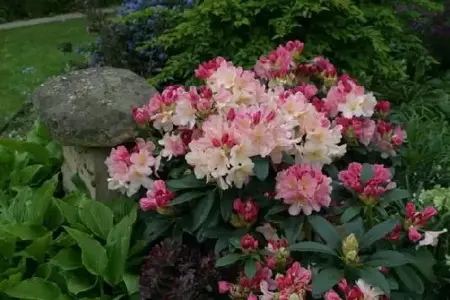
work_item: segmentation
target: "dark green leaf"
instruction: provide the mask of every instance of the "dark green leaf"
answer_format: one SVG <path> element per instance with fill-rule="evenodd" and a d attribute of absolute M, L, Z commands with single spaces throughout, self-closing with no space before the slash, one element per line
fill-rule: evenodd
<path fill-rule="evenodd" d="M 166 184 L 169 189 L 173 191 L 176 191 L 186 189 L 206 188 L 207 184 L 204 180 L 200 180 L 195 177 L 195 175 L 191 174 L 190 175 L 180 178 L 182 179 L 178 179 L 170 180 L 166 181 Z"/>
<path fill-rule="evenodd" d="M 313 294 L 318 296 L 318 295 L 322 296 L 325 292 L 329 291 L 332 287 L 338 283 L 341 278 L 343 278 L 344 274 L 343 270 L 338 269 L 333 267 L 329 267 L 321 270 L 319 272 L 315 277 L 314 275 L 312 282 Z"/>
<path fill-rule="evenodd" d="M 218 256 L 222 250 L 226 249 L 227 248 L 229 244 L 229 240 L 228 237 L 222 237 L 218 239 L 217 240 L 214 250 L 215 255 Z"/>
<path fill-rule="evenodd" d="M 295 159 L 290 155 L 285 152 L 283 152 L 282 155 L 282 162 L 283 162 L 289 165 L 294 165 L 295 163 Z"/>
<path fill-rule="evenodd" d="M 205 195 L 206 193 L 207 192 L 202 192 L 195 191 L 191 192 L 186 192 L 179 195 L 170 202 L 170 206 L 174 206 L 177 205 L 197 199 Z"/>
<path fill-rule="evenodd" d="M 438 282 L 434 271 L 434 267 L 436 263 L 436 261 L 433 255 L 429 250 L 424 247 L 417 250 L 411 250 L 408 252 L 402 252 L 408 259 L 411 264 L 427 279 L 432 282 Z"/>
<path fill-rule="evenodd" d="M 16 247 L 16 238 L 11 236 L 5 236 L 7 235 L 0 237 L 0 253 L 4 258 L 8 258 L 12 256 L 14 254 Z"/>
<path fill-rule="evenodd" d="M 83 266 L 81 260 L 81 254 L 74 250 L 70 248 L 67 248 L 60 251 L 52 258 L 51 263 L 65 271 L 74 270 Z"/>
<path fill-rule="evenodd" d="M 46 252 L 49 251 L 49 247 L 52 241 L 52 235 L 51 233 L 47 234 L 47 235 L 37 239 L 32 242 L 24 251 L 27 256 L 32 258 L 38 262 L 42 262 L 44 260 Z"/>
<path fill-rule="evenodd" d="M 104 240 L 106 239 L 113 226 L 113 221 L 114 217 L 112 211 L 105 205 L 97 201 L 90 199 L 86 199 L 83 203 L 82 207 L 79 211 L 79 216 L 85 226 L 93 233 Z"/>
<path fill-rule="evenodd" d="M 341 238 L 340 236 L 333 225 L 328 222 L 327 220 L 320 216 L 316 215 L 312 216 L 309 216 L 308 219 L 309 223 L 311 224 L 313 228 L 322 238 L 327 244 L 329 246 L 334 249 L 335 249 L 340 246 L 341 242 Z"/>
<path fill-rule="evenodd" d="M 407 264 L 409 261 L 406 256 L 399 252 L 390 250 L 382 250 L 377 252 L 368 259 L 365 263 L 371 266 L 376 267 L 395 267 Z"/>
<path fill-rule="evenodd" d="M 364 184 L 374 177 L 374 173 L 373 168 L 371 164 L 364 163 L 362 167 L 360 180 L 361 178 L 361 183 Z"/>
<path fill-rule="evenodd" d="M 220 199 L 220 208 L 222 217 L 224 221 L 229 222 L 232 214 L 233 204 L 234 200 L 239 197 L 234 189 L 228 189 L 230 190 L 223 191 L 222 197 Z"/>
<path fill-rule="evenodd" d="M 414 269 L 408 266 L 404 265 L 405 266 L 401 266 L 394 268 L 394 269 L 397 274 L 399 278 L 408 289 L 413 292 L 419 294 L 423 294 L 424 290 L 424 285 L 422 279 L 419 277 Z"/>
<path fill-rule="evenodd" d="M 236 253 L 232 253 L 222 257 L 216 261 L 216 267 L 221 267 L 229 265 L 234 263 L 240 260 L 244 257 L 244 255 Z"/>
<path fill-rule="evenodd" d="M 256 267 L 256 263 L 254 260 L 250 259 L 247 259 L 244 266 L 244 272 L 246 276 L 248 279 L 252 279 L 255 275 L 257 270 Z"/>
<path fill-rule="evenodd" d="M 341 223 L 347 223 L 353 219 L 360 214 L 361 210 L 361 207 L 357 206 L 350 206 L 345 210 L 340 219 Z"/>
<path fill-rule="evenodd" d="M 273 206 L 268 210 L 266 216 L 268 216 L 280 213 L 281 212 L 283 212 L 287 210 L 287 206 L 281 204 L 277 204 Z"/>
<path fill-rule="evenodd" d="M 253 157 L 252 160 L 254 164 L 253 172 L 254 172 L 257 178 L 261 181 L 265 180 L 267 177 L 269 173 L 269 160 L 268 158 L 264 158 L 257 156 L 258 157 Z"/>
<path fill-rule="evenodd" d="M 68 203 L 63 200 L 55 199 L 55 202 L 60 211 L 62 215 L 70 225 L 74 225 L 79 223 L 78 208 Z"/>
<path fill-rule="evenodd" d="M 382 198 L 383 198 L 383 201 L 387 203 L 395 202 L 401 200 L 409 198 L 411 196 L 409 192 L 406 190 L 398 188 L 394 189 L 385 193 Z"/>
<path fill-rule="evenodd" d="M 306 252 L 313 252 L 325 254 L 335 256 L 337 256 L 336 252 L 333 249 L 326 245 L 315 242 L 300 242 L 289 247 L 291 251 Z"/>
<path fill-rule="evenodd" d="M 379 271 L 375 268 L 360 268 L 362 269 L 358 269 L 359 275 L 365 282 L 380 289 L 389 297 L 390 293 L 390 287 L 384 275 Z"/>
<path fill-rule="evenodd" d="M 13 297 L 24 300 L 53 300 L 57 299 L 61 296 L 61 292 L 59 288 L 55 283 L 49 282 L 41 278 L 30 278 L 32 279 L 25 280 L 14 286 L 4 291 L 4 293 L 11 297 Z"/>
<path fill-rule="evenodd" d="M 92 275 L 83 269 L 72 271 L 66 271 L 62 273 L 66 281 L 67 288 L 71 294 L 77 295 L 83 292 L 88 291 L 95 287 L 97 281 L 96 277 Z"/>
<path fill-rule="evenodd" d="M 207 219 L 215 200 L 215 190 L 211 192 L 210 192 L 207 196 L 200 200 L 195 207 L 193 213 L 193 220 L 194 220 L 192 228 L 194 230 L 198 229 L 206 220 Z"/>
<path fill-rule="evenodd" d="M 300 217 L 296 216 L 294 217 L 289 217 L 283 224 L 283 228 L 285 232 L 286 238 L 288 242 L 288 244 L 292 244 L 296 243 L 300 236 L 302 232 L 301 232 L 303 225 L 303 223 L 304 219 Z"/>
<path fill-rule="evenodd" d="M 370 247 L 374 243 L 388 235 L 394 229 L 398 222 L 399 221 L 393 220 L 388 220 L 374 226 L 361 238 L 360 243 L 360 248 L 363 249 Z"/>
<path fill-rule="evenodd" d="M 360 217 L 358 217 L 353 220 L 347 223 L 342 225 L 342 226 L 344 230 L 344 234 L 342 235 L 346 236 L 351 235 L 349 234 L 354 233 L 358 240 L 360 240 L 364 233 L 364 223 L 362 218 Z"/>
<path fill-rule="evenodd" d="M 107 254 L 105 248 L 97 241 L 85 233 L 75 229 L 64 227 L 71 237 L 76 240 L 78 245 L 81 249 L 82 253 L 82 262 L 83 264 L 89 272 L 95 275 L 103 275 L 104 272 L 107 266 L 108 260 Z"/>

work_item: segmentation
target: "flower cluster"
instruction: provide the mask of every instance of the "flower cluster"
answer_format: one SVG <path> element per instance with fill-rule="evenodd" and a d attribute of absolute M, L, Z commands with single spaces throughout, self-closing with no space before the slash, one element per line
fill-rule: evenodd
<path fill-rule="evenodd" d="M 396 241 L 400 240 L 403 232 L 407 232 L 407 236 L 410 241 L 414 243 L 418 243 L 418 246 L 428 246 L 426 245 L 436 246 L 438 242 L 438 238 L 440 234 L 447 232 L 447 228 L 440 231 L 427 231 L 423 229 L 427 224 L 430 219 L 438 213 L 435 207 L 430 206 L 426 207 L 423 211 L 417 211 L 415 203 L 409 202 L 406 205 L 406 212 L 405 219 L 403 224 L 398 224 L 388 237 L 388 239 L 392 241 Z"/>
<path fill-rule="evenodd" d="M 355 285 L 348 284 L 346 280 L 342 279 L 338 284 L 339 289 L 344 297 L 342 298 L 335 290 L 331 290 L 325 294 L 325 300 L 341 300 L 343 299 L 348 300 L 371 299 L 375 300 L 378 299 L 388 299 L 380 289 L 376 287 L 370 285 L 365 282 L 361 279 L 357 280 Z"/>
<path fill-rule="evenodd" d="M 130 152 L 125 146 L 119 146 L 111 151 L 110 155 L 106 160 L 106 165 L 107 165 L 110 178 L 108 180 L 108 187 L 113 190 L 120 190 L 125 191 L 128 196 L 135 194 L 141 186 L 147 189 L 152 189 L 153 180 L 149 177 L 159 169 L 159 159 L 153 156 L 154 144 L 150 142 L 147 142 L 142 139 L 136 139 L 136 145 Z"/>
<path fill-rule="evenodd" d="M 396 187 L 395 183 L 391 181 L 392 177 L 390 170 L 379 164 L 369 165 L 367 166 L 372 170 L 373 176 L 365 181 L 362 179 L 363 165 L 359 163 L 350 163 L 347 169 L 339 173 L 339 178 L 345 187 L 356 193 L 363 202 L 368 205 L 372 205 L 376 204 L 379 197 L 387 191 Z"/>
<path fill-rule="evenodd" d="M 309 165 L 295 165 L 277 174 L 276 194 L 275 198 L 279 199 L 283 199 L 284 203 L 290 205 L 289 212 L 292 215 L 298 215 L 302 210 L 305 215 L 309 215 L 314 211 L 319 211 L 323 207 L 328 207 L 331 201 L 330 194 L 332 189 L 330 184 L 331 182 L 331 178 L 324 176 L 320 170 Z"/>

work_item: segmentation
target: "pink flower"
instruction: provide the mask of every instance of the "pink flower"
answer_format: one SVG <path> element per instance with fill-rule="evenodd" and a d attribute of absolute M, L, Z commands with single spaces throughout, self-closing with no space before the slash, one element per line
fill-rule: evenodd
<path fill-rule="evenodd" d="M 258 297 L 253 294 L 252 294 L 248 296 L 247 300 L 258 300 Z"/>
<path fill-rule="evenodd" d="M 312 274 L 311 270 L 303 268 L 298 262 L 294 262 L 292 266 L 287 270 L 284 275 L 277 275 L 275 280 L 280 295 L 279 299 L 286 300 L 290 299 L 291 296 L 296 295 L 300 299 L 304 299 L 304 295 L 306 294 L 306 291 L 310 290 L 310 283 Z"/>
<path fill-rule="evenodd" d="M 236 200 L 235 198 L 233 205 L 233 209 L 241 219 L 248 223 L 252 223 L 255 222 L 258 216 L 259 208 L 258 204 L 257 204 L 253 199 L 249 198 L 245 201 L 243 201 L 239 198 L 237 198 Z"/>
<path fill-rule="evenodd" d="M 138 125 L 142 125 L 147 124 L 150 120 L 150 116 L 147 109 L 147 106 L 144 106 L 140 108 L 133 107 L 132 112 L 133 118 Z"/>
<path fill-rule="evenodd" d="M 419 241 L 422 237 L 422 236 L 419 232 L 416 227 L 412 226 L 408 229 L 408 237 L 411 241 L 415 242 Z"/>
<path fill-rule="evenodd" d="M 255 72 L 259 77 L 264 78 L 273 78 L 282 77 L 286 76 L 288 72 L 293 65 L 294 62 L 293 59 L 299 57 L 303 49 L 303 43 L 296 41 L 290 41 L 285 46 L 281 45 L 275 50 L 270 53 L 267 57 L 261 56 L 254 68 Z"/>
<path fill-rule="evenodd" d="M 383 118 L 386 118 L 390 112 L 391 103 L 388 101 L 379 101 L 375 107 L 375 112 Z"/>
<path fill-rule="evenodd" d="M 219 281 L 218 283 L 219 293 L 221 294 L 225 294 L 229 292 L 232 286 L 232 284 L 228 282 L 224 281 Z"/>
<path fill-rule="evenodd" d="M 167 189 L 165 182 L 162 180 L 154 181 L 152 189 L 148 190 L 145 197 L 140 200 L 140 205 L 141 209 L 145 211 L 150 210 L 155 210 L 159 208 L 163 208 L 167 206 L 167 205 L 175 196 L 175 194 Z"/>
<path fill-rule="evenodd" d="M 284 203 L 290 205 L 289 212 L 292 215 L 298 215 L 302 210 L 304 214 L 309 215 L 314 211 L 319 211 L 323 207 L 329 207 L 331 199 L 330 197 L 331 189 L 331 179 L 323 174 L 320 169 L 314 168 L 308 165 L 295 165 L 277 174 L 276 181 L 276 199 L 283 199 Z"/>
<path fill-rule="evenodd" d="M 258 249 L 259 245 L 258 241 L 251 235 L 249 234 L 247 234 L 243 236 L 240 241 L 241 247 L 241 249 L 245 252 L 253 251 Z"/>
<path fill-rule="evenodd" d="M 327 292 L 324 297 L 325 299 L 326 300 L 341 300 L 341 297 L 333 290 L 331 290 Z"/>
<path fill-rule="evenodd" d="M 378 119 L 377 123 L 373 141 L 376 146 L 383 152 L 384 156 L 391 155 L 396 155 L 396 150 L 405 142 L 406 138 L 406 132 L 398 126 L 394 128 L 390 123 Z"/>
<path fill-rule="evenodd" d="M 313 59 L 313 63 L 317 65 L 319 67 L 319 71 L 321 72 L 324 77 L 332 77 L 336 76 L 337 71 L 334 65 L 329 62 L 329 60 L 328 60 L 323 57 L 316 57 Z"/>
<path fill-rule="evenodd" d="M 183 156 L 186 152 L 186 146 L 181 137 L 181 135 L 177 135 L 168 133 L 166 133 L 162 140 L 158 141 L 160 145 L 164 146 L 164 148 L 161 152 L 161 156 L 164 157 L 168 158 L 168 160 L 172 159 L 172 157 Z"/>
<path fill-rule="evenodd" d="M 114 162 L 123 162 L 127 164 L 128 166 L 131 162 L 130 161 L 130 154 L 127 148 L 123 146 L 119 146 L 117 147 L 112 149 L 110 156 Z"/>
<path fill-rule="evenodd" d="M 220 66 L 223 63 L 227 61 L 222 57 L 218 57 L 216 58 L 211 60 L 203 63 L 195 70 L 195 74 L 197 78 L 204 80 L 208 79 Z"/>

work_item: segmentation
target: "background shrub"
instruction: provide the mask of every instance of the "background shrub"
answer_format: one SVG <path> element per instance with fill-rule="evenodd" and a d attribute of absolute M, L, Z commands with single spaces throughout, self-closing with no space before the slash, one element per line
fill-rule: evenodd
<path fill-rule="evenodd" d="M 159 37 L 148 45 L 163 45 L 169 55 L 169 60 L 160 73 L 152 79 L 152 83 L 180 83 L 190 79 L 191 72 L 199 63 L 220 55 L 244 67 L 252 67 L 259 55 L 288 40 L 298 39 L 306 43 L 305 53 L 307 57 L 322 55 L 329 59 L 340 68 L 352 74 L 366 84 L 373 83 L 370 87 L 383 85 L 388 81 L 407 78 L 409 74 L 408 62 L 421 61 L 426 69 L 435 62 L 416 35 L 406 27 L 410 15 L 399 16 L 392 1 L 337 1 L 281 0 L 276 2 L 268 0 L 203 0 L 194 8 L 185 13 L 185 20 Z M 420 7 L 432 11 L 440 9 L 435 1 L 420 1 Z"/>

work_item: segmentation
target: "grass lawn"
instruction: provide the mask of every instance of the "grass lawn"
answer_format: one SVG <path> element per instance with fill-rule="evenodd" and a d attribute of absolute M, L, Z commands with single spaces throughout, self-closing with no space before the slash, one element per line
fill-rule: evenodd
<path fill-rule="evenodd" d="M 34 90 L 37 87 L 49 77 L 62 73 L 67 62 L 78 55 L 72 54 L 66 55 L 57 49 L 60 44 L 66 42 L 71 42 L 75 45 L 86 42 L 92 39 L 87 33 L 85 29 L 85 20 L 81 19 L 60 22 L 6 30 L 0 30 L 0 128 L 2 128 L 11 117 L 20 110 L 24 102 Z"/>

